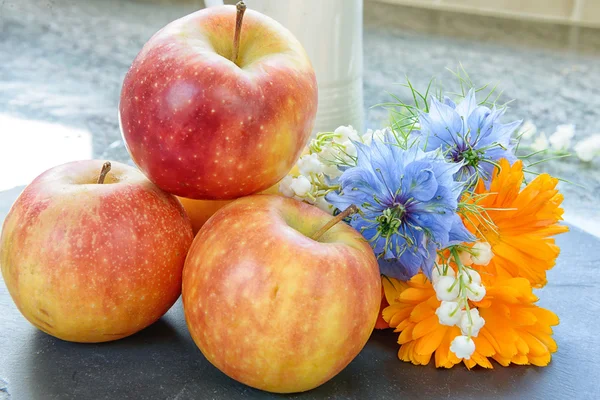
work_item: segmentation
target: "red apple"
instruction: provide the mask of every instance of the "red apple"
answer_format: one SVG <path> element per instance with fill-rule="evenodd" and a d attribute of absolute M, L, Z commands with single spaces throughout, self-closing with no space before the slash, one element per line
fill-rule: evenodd
<path fill-rule="evenodd" d="M 232 62 L 237 11 L 233 5 L 204 9 L 168 24 L 149 40 L 135 59 L 124 80 L 119 107 L 122 133 L 134 162 L 156 185 L 169 192 L 186 198 L 219 200 L 236 198 L 264 190 L 276 183 L 292 168 L 309 138 L 317 109 L 317 88 L 315 74 L 302 46 L 288 30 L 267 16 L 248 9 L 243 20 L 238 58 Z"/>
<path fill-rule="evenodd" d="M 310 237 L 334 217 L 317 208 L 292 199 L 271 195 L 256 195 L 237 200 L 218 211 L 203 227 L 197 235 L 188 254 L 183 275 L 183 305 L 188 328 L 196 344 L 211 363 L 230 377 L 253 387 L 273 392 L 288 393 L 309 390 L 327 381 L 343 369 L 361 350 L 370 336 L 377 318 L 381 299 L 381 286 L 379 270 L 373 251 L 360 234 L 345 223 L 337 223 L 316 241 Z"/>
<path fill-rule="evenodd" d="M 64 340 L 79 342 L 104 342 L 128 336 L 155 322 L 171 307 L 180 294 L 182 270 L 187 251 L 193 239 L 191 224 L 178 200 L 155 186 L 138 169 L 114 162 L 103 183 L 97 183 L 103 161 L 92 160 L 69 163 L 52 168 L 35 179 L 16 200 L 5 220 L 0 241 L 0 261 L 3 277 L 9 292 L 21 313 L 36 327 L 49 334 Z"/>

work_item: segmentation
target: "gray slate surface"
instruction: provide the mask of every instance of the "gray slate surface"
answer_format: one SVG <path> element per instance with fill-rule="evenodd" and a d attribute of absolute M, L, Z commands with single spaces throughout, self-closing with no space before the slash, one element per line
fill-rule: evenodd
<path fill-rule="evenodd" d="M 504 368 L 497 365 L 493 371 L 476 368 L 470 372 L 460 365 L 450 370 L 437 370 L 432 366 L 414 366 L 397 360 L 397 335 L 390 330 L 374 332 L 366 347 L 350 365 L 332 380 L 313 391 L 288 397 L 312 399 L 330 398 L 335 399 L 432 399 L 436 398 L 487 399 L 521 398 L 534 399 L 600 399 L 599 365 L 600 343 L 598 335 L 600 328 L 600 279 L 597 273 L 599 240 L 575 228 L 557 240 L 563 250 L 557 266 L 549 272 L 549 284 L 536 294 L 541 296 L 540 305 L 557 312 L 562 323 L 554 330 L 559 349 L 548 367 L 516 366 Z M 22 400 L 79 399 L 168 399 L 173 400 L 259 398 L 279 397 L 246 387 L 232 380 L 211 366 L 194 344 L 186 328 L 180 301 L 159 321 L 136 335 L 111 343 L 99 344 L 78 344 L 61 341 L 37 330 L 20 315 L 0 279 L 0 399 Z M 0 212 L 5 214 L 17 195 L 16 190 L 13 195 L 0 198 Z"/>

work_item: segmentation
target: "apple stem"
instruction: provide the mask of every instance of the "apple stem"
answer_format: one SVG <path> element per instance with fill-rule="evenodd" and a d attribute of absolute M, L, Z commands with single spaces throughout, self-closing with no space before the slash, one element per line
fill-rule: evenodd
<path fill-rule="evenodd" d="M 97 184 L 103 184 L 106 177 L 106 176 L 111 169 L 111 163 L 108 161 L 103 164 L 103 165 L 99 176 L 97 182 Z"/>
<path fill-rule="evenodd" d="M 246 5 L 243 1 L 239 1 L 236 5 L 237 14 L 236 15 L 236 22 L 234 38 L 233 45 L 233 51 L 231 61 L 237 64 L 237 60 L 239 51 L 239 47 L 241 32 L 243 17 L 246 9 Z"/>
<path fill-rule="evenodd" d="M 316 241 L 331 228 L 338 223 L 349 216 L 354 214 L 359 211 L 356 205 L 352 204 L 342 212 L 329 221 L 315 233 L 310 237 Z"/>

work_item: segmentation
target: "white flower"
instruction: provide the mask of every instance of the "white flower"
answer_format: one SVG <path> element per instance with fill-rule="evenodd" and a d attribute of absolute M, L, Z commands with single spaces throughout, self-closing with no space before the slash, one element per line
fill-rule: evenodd
<path fill-rule="evenodd" d="M 359 141 L 359 136 L 357 132 L 353 127 L 349 125 L 350 126 L 341 126 L 335 129 L 334 133 L 336 134 L 334 141 L 338 143 L 342 143 L 350 140 Z"/>
<path fill-rule="evenodd" d="M 488 265 L 494 255 L 491 249 L 491 245 L 487 242 L 476 242 L 471 249 L 472 255 L 472 260 L 474 264 L 484 266 Z"/>
<path fill-rule="evenodd" d="M 469 300 L 476 302 L 480 301 L 485 297 L 486 291 L 485 287 L 480 283 L 473 282 L 469 283 L 465 282 L 466 284 L 466 293 Z"/>
<path fill-rule="evenodd" d="M 434 291 L 435 289 L 437 299 L 441 301 L 454 301 L 459 296 L 460 286 L 454 277 L 450 276 L 441 276 L 438 280 L 434 285 Z"/>
<path fill-rule="evenodd" d="M 331 144 L 326 142 L 327 146 L 323 146 L 319 152 L 317 153 L 319 158 L 323 161 L 333 160 L 334 159 L 335 151 L 330 145 Z"/>
<path fill-rule="evenodd" d="M 466 336 L 457 336 L 451 343 L 450 347 L 450 351 L 451 351 L 459 358 L 467 359 L 468 361 L 475 350 L 475 343 L 470 337 Z"/>
<path fill-rule="evenodd" d="M 469 251 L 462 251 L 462 250 L 458 252 L 460 263 L 461 261 L 462 265 L 468 266 L 474 263 L 473 262 L 471 255 Z"/>
<path fill-rule="evenodd" d="M 279 187 L 279 192 L 285 196 L 288 197 L 292 197 L 295 195 L 294 191 L 290 187 L 292 183 L 294 178 L 290 175 L 286 175 L 280 182 Z"/>
<path fill-rule="evenodd" d="M 593 160 L 596 156 L 600 155 L 600 134 L 595 134 L 581 141 L 574 146 L 574 149 L 579 159 L 588 162 Z"/>
<path fill-rule="evenodd" d="M 345 148 L 345 152 L 349 155 L 355 157 L 357 156 L 357 150 L 355 145 L 349 140 L 347 140 L 341 143 L 341 145 Z"/>
<path fill-rule="evenodd" d="M 336 129 L 332 138 L 331 133 L 318 134 L 316 138 L 312 141 L 310 146 L 313 151 L 317 154 L 319 159 L 324 165 L 337 168 L 338 165 L 354 165 L 357 149 L 352 141 L 359 141 L 358 133 L 350 126 L 342 126 Z M 342 174 L 340 172 L 330 169 L 331 174 L 327 174 L 331 177 L 336 177 Z"/>
<path fill-rule="evenodd" d="M 461 314 L 459 326 L 463 335 L 465 335 L 473 337 L 477 337 L 480 330 L 485 324 L 485 320 L 480 316 L 478 309 L 473 308 L 466 312 L 466 311 Z"/>
<path fill-rule="evenodd" d="M 481 278 L 480 274 L 476 271 L 472 269 L 468 269 L 461 272 L 461 277 L 463 281 L 465 284 L 472 283 L 480 284 L 481 282 Z"/>
<path fill-rule="evenodd" d="M 533 137 L 537 132 L 537 127 L 532 121 L 528 120 L 526 121 L 525 121 L 521 127 L 518 132 L 518 136 L 523 137 L 521 138 L 529 139 Z"/>
<path fill-rule="evenodd" d="M 450 326 L 456 325 L 460 322 L 462 313 L 458 302 L 448 301 L 442 301 L 440 305 L 435 312 L 438 317 L 440 324 Z"/>
<path fill-rule="evenodd" d="M 308 178 L 302 175 L 298 177 L 293 179 L 289 187 L 297 196 L 302 197 L 309 193 L 311 191 L 312 185 Z"/>
<path fill-rule="evenodd" d="M 337 167 L 337 166 L 330 164 L 323 164 L 323 173 L 331 178 L 336 178 L 340 176 L 341 176 L 342 172 Z"/>
<path fill-rule="evenodd" d="M 383 142 L 386 134 L 391 129 L 389 128 L 384 128 L 386 129 L 373 131 L 374 130 L 369 129 L 362 135 L 361 140 L 363 144 L 369 145 L 371 144 L 373 140 L 381 142 Z"/>
<path fill-rule="evenodd" d="M 317 197 L 317 198 L 314 204 L 316 206 L 322 210 L 330 214 L 332 214 L 334 209 L 333 205 L 332 205 L 326 201 L 324 197 Z"/>
<path fill-rule="evenodd" d="M 432 269 L 432 284 L 436 284 L 441 276 L 446 276 L 455 277 L 455 272 L 452 268 L 448 266 L 446 267 L 446 271 L 444 271 L 444 266 L 439 264 L 440 263 L 436 263 L 436 264 Z"/>
<path fill-rule="evenodd" d="M 558 125 L 555 132 L 550 136 L 549 141 L 552 146 L 555 150 L 563 150 L 569 148 L 572 139 L 575 133 L 575 125 Z"/>
<path fill-rule="evenodd" d="M 549 143 L 547 138 L 545 134 L 541 133 L 535 140 L 531 145 L 531 147 L 535 152 L 546 150 L 549 148 Z"/>
<path fill-rule="evenodd" d="M 318 174 L 323 172 L 324 166 L 319 158 L 318 154 L 314 153 L 312 154 L 308 154 L 301 157 L 300 158 L 297 163 L 298 168 L 301 174 L 309 177 L 311 173 Z"/>

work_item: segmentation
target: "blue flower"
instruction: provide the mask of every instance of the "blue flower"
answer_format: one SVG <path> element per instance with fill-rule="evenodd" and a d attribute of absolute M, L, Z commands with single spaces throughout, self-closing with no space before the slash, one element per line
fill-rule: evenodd
<path fill-rule="evenodd" d="M 378 258 L 381 271 L 385 275 L 407 280 L 421 269 L 429 277 L 438 250 L 452 244 L 472 241 L 473 237 L 466 229 L 457 213 L 458 199 L 465 184 L 455 181 L 453 177 L 463 164 L 447 162 L 439 151 L 426 153 L 416 147 L 406 150 L 399 147 L 393 135 L 388 132 L 383 141 L 373 141 L 369 146 L 357 142 L 357 166 L 346 169 L 339 178 L 340 191 L 329 193 L 325 199 L 339 209 L 344 210 L 354 203 L 361 212 L 353 216 L 350 223 L 370 242 Z"/>
<path fill-rule="evenodd" d="M 516 121 L 506 124 L 499 123 L 499 119 L 503 116 L 505 109 L 488 108 L 477 104 L 474 90 L 470 90 L 467 95 L 458 105 L 446 97 L 443 103 L 432 97 L 428 113 L 422 112 L 419 117 L 420 130 L 415 133 L 421 137 L 420 142 L 426 152 L 440 148 L 448 160 L 463 163 L 456 176 L 456 180 L 465 181 L 469 187 L 476 183 L 479 178 L 489 182 L 497 161 L 505 157 L 511 164 L 517 159 L 512 151 L 511 140 L 511 135 L 522 121 Z"/>

